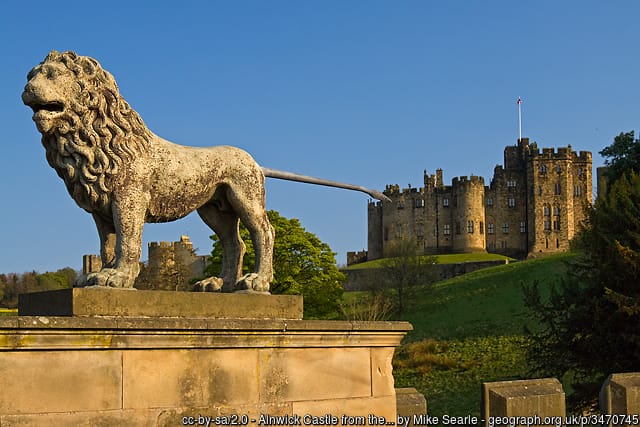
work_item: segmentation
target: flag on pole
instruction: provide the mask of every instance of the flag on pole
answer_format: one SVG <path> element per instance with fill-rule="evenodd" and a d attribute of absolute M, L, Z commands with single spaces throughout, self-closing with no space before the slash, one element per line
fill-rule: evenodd
<path fill-rule="evenodd" d="M 521 105 L 522 101 L 520 97 L 519 96 L 517 100 L 518 110 L 518 122 L 519 142 L 522 138 L 522 128 L 521 109 Z"/>

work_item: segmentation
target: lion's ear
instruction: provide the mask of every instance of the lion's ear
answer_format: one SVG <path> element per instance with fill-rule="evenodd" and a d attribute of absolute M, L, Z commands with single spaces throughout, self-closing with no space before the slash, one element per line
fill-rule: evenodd
<path fill-rule="evenodd" d="M 60 60 L 61 56 L 61 55 L 58 51 L 54 50 L 53 50 L 49 52 L 42 63 L 49 61 L 53 62 L 58 61 Z"/>

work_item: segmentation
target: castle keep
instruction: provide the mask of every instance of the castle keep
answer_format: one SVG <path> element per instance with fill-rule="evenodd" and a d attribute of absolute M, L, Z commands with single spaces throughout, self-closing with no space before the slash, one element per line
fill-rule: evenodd
<path fill-rule="evenodd" d="M 566 251 L 584 216 L 584 205 L 592 202 L 592 157 L 589 151 L 574 152 L 571 147 L 539 150 L 535 142 L 530 144 L 528 138 L 521 138 L 515 146 L 507 146 L 504 151 L 504 166 L 496 166 L 490 184 L 486 186 L 483 177 L 475 176 L 454 178 L 451 185 L 444 185 L 442 169 L 431 175 L 424 171 L 424 187 L 400 189 L 399 185 L 388 185 L 384 192 L 392 202 L 370 201 L 368 207 L 368 260 L 385 257 L 394 241 L 409 238 L 415 240 L 418 250 L 426 254 L 477 252 L 492 252 L 520 258 L 550 253 Z M 348 260 L 363 259 L 363 253 L 349 253 Z"/>

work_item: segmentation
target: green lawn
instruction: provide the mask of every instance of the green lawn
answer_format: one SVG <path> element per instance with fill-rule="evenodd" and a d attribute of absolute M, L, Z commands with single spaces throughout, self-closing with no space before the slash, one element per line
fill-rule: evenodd
<path fill-rule="evenodd" d="M 437 255 L 435 256 L 440 264 L 449 264 L 467 262 L 505 260 L 514 261 L 514 259 L 503 255 L 487 253 L 470 253 L 466 254 L 451 254 Z M 354 270 L 370 268 L 381 268 L 383 261 L 381 258 L 377 260 L 369 261 L 349 266 L 342 270 Z"/>
<path fill-rule="evenodd" d="M 484 269 L 437 283 L 433 288 L 422 290 L 405 317 L 415 328 L 407 337 L 394 360 L 396 387 L 415 387 L 427 397 L 429 414 L 440 416 L 444 414 L 455 415 L 480 414 L 480 389 L 481 382 L 529 378 L 529 373 L 524 356 L 527 344 L 524 329 L 525 324 L 535 330 L 537 325 L 528 313 L 523 303 L 521 284 L 539 280 L 542 289 L 548 289 L 566 269 L 565 261 L 572 259 L 571 253 L 552 256 Z"/>

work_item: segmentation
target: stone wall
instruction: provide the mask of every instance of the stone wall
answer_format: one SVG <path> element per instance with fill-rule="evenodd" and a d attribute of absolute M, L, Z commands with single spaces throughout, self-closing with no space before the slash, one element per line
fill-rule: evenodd
<path fill-rule="evenodd" d="M 84 426 L 107 425 L 147 426 L 197 425 L 197 417 L 210 417 L 198 425 L 222 425 L 234 419 L 238 425 L 273 425 L 278 417 L 321 421 L 333 425 L 355 425 L 347 417 L 359 417 L 368 424 L 369 414 L 393 423 L 396 416 L 396 398 L 391 363 L 394 351 L 411 325 L 405 322 L 369 322 L 307 321 L 276 313 L 255 313 L 249 309 L 226 320 L 220 312 L 216 318 L 201 315 L 192 317 L 157 317 L 169 305 L 189 310 L 198 294 L 177 292 L 103 290 L 118 297 L 120 315 L 95 316 L 112 306 L 110 298 L 96 298 L 94 290 L 81 290 L 66 297 L 91 300 L 90 304 L 72 304 L 75 310 L 79 305 L 88 309 L 72 317 L 38 316 L 0 317 L 0 373 L 2 380 L 0 391 L 0 425 L 31 425 Z M 220 310 L 257 303 L 253 295 L 210 293 L 202 303 Z M 42 295 L 23 301 L 21 308 L 39 310 L 32 299 L 47 299 Z M 146 293 L 152 301 L 147 307 L 139 303 Z M 272 304 L 278 305 L 279 296 L 264 296 Z M 301 317 L 301 300 L 298 309 L 293 317 Z M 211 422 L 211 417 L 219 417 L 220 422 Z"/>
<path fill-rule="evenodd" d="M 444 280 L 481 269 L 506 264 L 509 260 L 498 260 L 492 261 L 469 262 L 449 264 L 438 264 L 434 267 L 437 269 L 437 276 L 439 280 Z M 371 281 L 375 278 L 378 282 L 380 279 L 380 269 L 352 269 L 350 270 L 340 270 L 347 276 L 347 280 L 344 286 L 345 290 L 350 291 L 354 291 L 367 290 L 371 289 Z"/>

